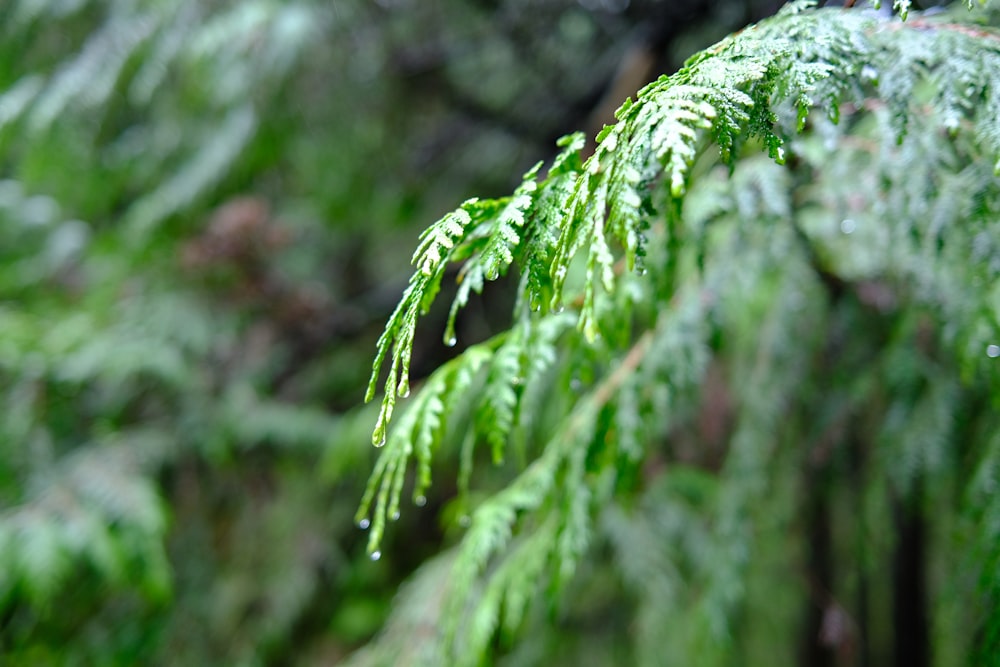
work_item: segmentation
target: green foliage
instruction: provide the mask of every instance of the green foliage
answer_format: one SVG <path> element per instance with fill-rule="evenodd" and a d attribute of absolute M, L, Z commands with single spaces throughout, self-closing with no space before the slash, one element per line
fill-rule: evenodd
<path fill-rule="evenodd" d="M 500 192 L 592 106 L 591 94 L 610 76 L 640 15 L 599 13 L 571 0 L 519 3 L 445 2 L 117 0 L 7 0 L 0 3 L 0 411 L 0 663 L 14 665 L 187 665 L 332 664 L 369 639 L 386 619 L 389 598 L 403 578 L 436 549 L 441 527 L 426 519 L 448 492 L 429 487 L 431 452 L 444 428 L 454 428 L 453 401 L 443 389 L 437 406 L 426 393 L 426 420 L 414 426 L 429 514 L 401 518 L 378 565 L 370 563 L 351 518 L 374 456 L 365 445 L 372 412 L 358 405 L 369 367 L 367 355 L 406 275 L 407 244 L 388 241 L 418 233 L 414 226 L 475 192 Z M 516 418 L 509 392 L 476 419 Z M 419 373 L 445 356 L 442 350 L 417 350 L 412 359 Z M 454 386 L 476 370 L 456 364 Z M 484 356 L 484 365 L 509 374 L 516 358 L 501 367 Z M 519 234 L 514 208 L 505 232 Z"/>
<path fill-rule="evenodd" d="M 701 53 L 623 107 L 592 153 L 582 133 L 552 141 L 585 120 L 642 23 L 685 36 L 660 50 L 664 59 L 735 29 L 766 1 L 594 3 L 571 0 L 385 1 L 10 0 L 0 3 L 0 524 L 0 663 L 14 665 L 573 664 L 794 664 L 832 618 L 822 640 L 878 664 L 889 662 L 896 553 L 914 547 L 898 527 L 909 513 L 924 517 L 929 628 L 935 664 L 989 663 L 998 650 L 998 423 L 997 161 L 1000 145 L 996 8 L 889 20 L 868 10 L 816 12 L 802 3 Z M 419 239 L 412 282 L 379 342 L 380 327 L 406 284 L 411 225 L 466 199 Z M 368 395 L 387 385 L 381 406 L 358 407 L 374 344 L 379 358 Z M 824 575 L 815 553 L 823 544 L 835 565 Z M 366 447 L 373 421 L 384 448 Z M 456 357 L 423 330 L 462 348 Z"/>
<path fill-rule="evenodd" d="M 927 538 L 935 575 L 927 586 L 944 601 L 930 609 L 936 660 L 997 653 L 996 499 L 991 493 L 1000 400 L 1000 216 L 1000 40 L 995 11 L 966 9 L 899 20 L 868 11 L 818 10 L 801 1 L 693 57 L 674 75 L 661 77 L 623 105 L 588 158 L 579 135 L 567 137 L 547 173 L 535 166 L 510 198 L 468 201 L 428 229 L 412 259 L 417 270 L 378 343 L 368 400 L 389 368 L 373 441 L 384 446 L 357 517 L 371 532 L 367 550 L 378 556 L 387 518 L 397 518 L 410 458 L 416 458 L 415 500 L 421 505 L 437 450 L 450 450 L 460 459 L 458 512 L 465 529 L 443 577 L 440 563 L 417 575 L 438 581 L 432 608 L 439 632 L 427 649 L 429 628 L 414 630 L 427 654 L 450 664 L 529 663 L 587 655 L 587 638 L 571 633 L 546 646 L 540 626 L 574 619 L 574 586 L 594 584 L 605 570 L 587 564 L 610 548 L 610 570 L 630 600 L 636 634 L 613 658 L 617 664 L 774 664 L 773 647 L 793 647 L 805 610 L 818 605 L 829 615 L 848 597 L 886 605 L 893 508 L 933 508 L 935 520 L 957 527 Z M 469 348 L 430 375 L 391 428 L 393 411 L 410 390 L 410 359 L 418 318 L 430 310 L 449 264 L 462 263 L 445 340 L 454 345 L 453 319 L 469 297 L 516 265 L 522 277 L 511 330 Z M 806 511 L 813 495 L 840 510 L 838 554 L 858 567 L 817 600 L 801 535 L 812 529 Z M 517 455 L 495 490 L 475 494 L 468 483 L 480 447 L 498 465 Z M 362 660 L 388 665 L 401 637 L 388 633 Z M 888 650 L 869 636 L 868 656 Z M 400 603 L 413 606 L 420 583 Z M 537 611 L 546 591 L 554 604 Z M 895 2 L 904 19 L 911 3 Z M 838 480 L 810 489 L 815 478 Z M 771 612 L 773 624 L 753 618 Z"/>

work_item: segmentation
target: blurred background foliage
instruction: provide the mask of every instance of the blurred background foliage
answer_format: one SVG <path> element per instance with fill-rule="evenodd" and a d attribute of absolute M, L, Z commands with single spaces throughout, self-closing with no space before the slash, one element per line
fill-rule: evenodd
<path fill-rule="evenodd" d="M 424 510 L 407 513 L 392 530 L 378 564 L 364 556 L 363 535 L 351 521 L 373 458 L 368 436 L 375 414 L 359 405 L 378 330 L 403 289 L 417 232 L 465 197 L 506 194 L 525 167 L 552 154 L 556 137 L 579 128 L 594 133 L 626 95 L 700 48 L 780 5 L 765 0 L 382 0 L 376 1 L 6 0 L 0 8 L 0 489 L 0 663 L 14 665 L 318 665 L 336 662 L 367 641 L 383 624 L 398 584 L 456 532 L 448 483 L 435 486 Z M 510 321 L 502 285 L 469 309 L 460 323 L 465 341 L 481 339 Z M 413 369 L 426 373 L 453 352 L 435 341 L 440 328 L 428 323 L 426 340 L 418 339 Z M 578 595 L 600 607 L 614 584 L 597 575 Z"/>

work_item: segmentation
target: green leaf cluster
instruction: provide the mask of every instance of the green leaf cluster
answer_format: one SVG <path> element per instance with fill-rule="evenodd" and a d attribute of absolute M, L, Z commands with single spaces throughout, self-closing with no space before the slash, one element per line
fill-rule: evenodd
<path fill-rule="evenodd" d="M 658 79 L 621 107 L 589 157 L 579 135 L 567 137 L 548 170 L 535 166 L 510 198 L 469 201 L 427 229 L 413 258 L 415 273 L 379 342 L 367 399 L 385 387 L 373 441 L 384 446 L 357 517 L 371 531 L 368 552 L 378 555 L 387 519 L 398 517 L 410 459 L 416 458 L 415 500 L 423 498 L 438 449 L 458 456 L 461 537 L 444 566 L 427 569 L 443 589 L 431 654 L 460 665 L 507 654 L 511 662 L 589 653 L 588 639 L 571 634 L 547 644 L 532 627 L 573 622 L 575 586 L 596 586 L 609 575 L 627 592 L 636 634 L 608 659 L 627 664 L 733 664 L 781 664 L 766 651 L 794 644 L 804 610 L 817 603 L 807 580 L 808 507 L 816 496 L 833 508 L 840 557 L 856 564 L 828 595 L 877 607 L 891 598 L 892 517 L 902 507 L 932 513 L 940 529 L 926 539 L 933 567 L 931 620 L 937 659 L 997 653 L 996 499 L 986 490 L 995 468 L 1000 352 L 1000 41 L 994 9 L 959 10 L 916 16 L 904 2 L 893 5 L 905 21 L 869 10 L 824 10 L 801 1 L 689 59 L 678 73 Z M 469 348 L 430 375 L 391 426 L 392 413 L 411 388 L 409 361 L 419 315 L 429 312 L 450 264 L 461 264 L 451 321 L 470 295 L 516 266 L 521 277 L 511 330 Z M 476 493 L 468 484 L 480 450 L 507 475 L 495 490 Z M 613 618 L 600 632 L 619 642 Z"/>

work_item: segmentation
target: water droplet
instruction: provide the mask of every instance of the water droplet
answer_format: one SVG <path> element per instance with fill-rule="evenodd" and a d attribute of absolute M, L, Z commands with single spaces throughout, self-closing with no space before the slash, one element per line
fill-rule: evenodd
<path fill-rule="evenodd" d="M 370 527 L 370 520 L 367 518 L 362 518 L 357 524 L 360 529 L 365 530 Z"/>
<path fill-rule="evenodd" d="M 841 221 L 840 226 L 841 231 L 845 234 L 850 234 L 854 232 L 856 228 L 856 223 L 853 219 L 847 218 Z"/>
<path fill-rule="evenodd" d="M 420 495 L 414 498 L 414 504 L 419 507 L 425 506 L 427 502 L 427 497 Z"/>
<path fill-rule="evenodd" d="M 467 515 L 463 515 L 458 518 L 458 522 L 461 527 L 468 527 L 471 523 L 471 518 Z"/>
<path fill-rule="evenodd" d="M 410 390 L 407 386 L 404 390 L 399 393 L 400 398 L 408 398 L 410 394 Z"/>
<path fill-rule="evenodd" d="M 400 517 L 400 513 L 398 510 L 393 512 L 390 516 L 390 520 L 394 521 L 398 521 Z"/>
<path fill-rule="evenodd" d="M 456 337 L 454 335 L 446 340 L 445 341 L 445 345 L 449 347 L 453 347 L 456 345 L 457 341 Z"/>
<path fill-rule="evenodd" d="M 381 557 L 381 552 L 377 550 L 370 554 L 370 559 L 373 561 L 378 561 Z"/>
<path fill-rule="evenodd" d="M 995 344 L 991 344 L 987 346 L 986 351 L 987 356 L 991 358 L 996 358 L 1000 357 L 1000 345 Z"/>
<path fill-rule="evenodd" d="M 383 447 L 386 443 L 386 438 L 384 435 L 379 442 L 375 443 L 375 447 L 379 448 Z"/>
<path fill-rule="evenodd" d="M 523 384 L 524 380 L 521 376 L 516 376 L 511 379 L 511 384 L 514 386 L 518 386 Z"/>
<path fill-rule="evenodd" d="M 564 312 L 565 308 L 566 307 L 562 304 L 560 304 L 555 310 L 556 313 L 560 313 Z"/>
<path fill-rule="evenodd" d="M 646 275 L 647 271 L 645 267 L 639 266 L 636 270 L 637 275 L 642 276 Z"/>

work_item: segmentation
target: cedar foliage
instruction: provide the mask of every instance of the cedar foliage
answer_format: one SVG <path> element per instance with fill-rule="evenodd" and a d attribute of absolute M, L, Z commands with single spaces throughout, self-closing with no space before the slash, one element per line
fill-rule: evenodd
<path fill-rule="evenodd" d="M 996 651 L 996 423 L 995 187 L 995 9 L 907 19 L 903 25 L 865 14 L 817 26 L 810 10 L 726 42 L 720 56 L 762 72 L 662 94 L 662 111 L 643 103 L 625 115 L 668 152 L 657 158 L 626 132 L 588 168 L 571 136 L 560 159 L 531 173 L 514 198 L 468 203 L 422 247 L 433 277 L 437 260 L 468 264 L 457 287 L 455 338 L 469 339 L 467 303 L 496 276 L 524 280 L 514 328 L 468 349 L 427 379 L 415 348 L 413 397 L 402 399 L 384 450 L 366 451 L 365 434 L 376 415 L 352 407 L 369 366 L 360 350 L 374 344 L 399 256 L 376 236 L 475 191 L 496 191 L 490 170 L 506 171 L 568 118 L 550 98 L 575 107 L 613 66 L 630 27 L 620 16 L 580 9 L 629 3 L 316 0 L 202 3 L 197 0 L 11 0 L 0 4 L 0 632 L 2 664 L 330 664 L 367 639 L 381 623 L 389 594 L 441 536 L 466 539 L 429 561 L 403 590 L 382 634 L 356 662 L 449 664 L 450 659 L 511 664 L 708 664 L 816 664 L 816 646 L 844 660 L 919 664 L 892 641 L 933 644 L 935 664 L 988 664 Z M 370 453 L 389 452 L 369 493 L 383 554 L 372 564 L 351 522 Z M 701 78 L 736 76 L 731 69 L 696 61 Z M 807 89 L 808 119 L 796 132 L 798 93 Z M 433 88 L 461 104 L 457 113 L 423 94 Z M 555 258 L 569 266 L 553 307 Z M 410 440 L 417 467 L 412 483 L 400 444 Z M 561 240 L 568 201 L 578 227 Z M 422 285 L 450 295 L 448 274 Z M 760 155 L 784 148 L 783 169 Z M 425 508 L 405 512 L 398 489 Z M 685 192 L 675 199 L 668 185 L 676 172 Z M 730 136 L 727 165 L 714 145 Z M 818 68 L 791 67 L 804 52 Z"/>
<path fill-rule="evenodd" d="M 368 354 L 407 274 L 406 251 L 382 240 L 452 204 L 457 192 L 504 191 L 540 138 L 521 135 L 511 99 L 532 100 L 521 108 L 549 145 L 565 112 L 614 67 L 616 49 L 632 26 L 619 16 L 598 32 L 598 16 L 564 0 L 545 1 L 529 16 L 507 10 L 504 34 L 489 30 L 500 10 L 478 2 L 376 3 L 369 0 L 239 0 L 5 0 L 0 3 L 0 463 L 0 665 L 326 665 L 365 642 L 381 626 L 392 591 L 423 553 L 412 549 L 372 565 L 351 519 L 372 459 L 366 440 L 372 414 L 358 405 L 369 368 Z M 516 77 L 506 63 L 527 67 L 532 58 L 545 60 L 544 77 Z M 396 534 L 420 537 L 429 521 L 407 516 Z M 550 32 L 548 24 L 570 14 L 576 31 Z M 549 79 L 558 79 L 562 105 L 548 104 Z M 488 96 L 476 88 L 485 77 L 492 82 Z"/>
<path fill-rule="evenodd" d="M 469 200 L 424 231 L 413 257 L 414 274 L 379 340 L 367 398 L 384 391 L 372 441 L 382 449 L 356 518 L 369 532 L 368 552 L 378 559 L 388 521 L 399 518 L 404 492 L 422 506 L 437 458 L 448 457 L 457 465 L 456 545 L 417 574 L 380 640 L 355 657 L 358 664 L 539 664 L 556 657 L 567 664 L 810 664 L 816 642 L 836 664 L 907 664 L 907 642 L 922 662 L 989 664 L 1000 652 L 1000 505 L 995 489 L 1000 460 L 1000 44 L 996 9 L 971 6 L 918 16 L 907 2 L 894 2 L 895 16 L 868 10 L 817 9 L 812 2 L 794 2 L 778 14 L 699 53 L 622 105 L 588 157 L 580 134 L 563 138 L 557 158 L 529 170 L 511 197 Z M 471 295 L 505 275 L 517 275 L 518 297 L 509 330 L 467 347 L 411 391 L 410 358 L 419 318 L 430 311 L 450 265 L 460 265 L 444 341 L 455 346 L 455 321 Z"/>

